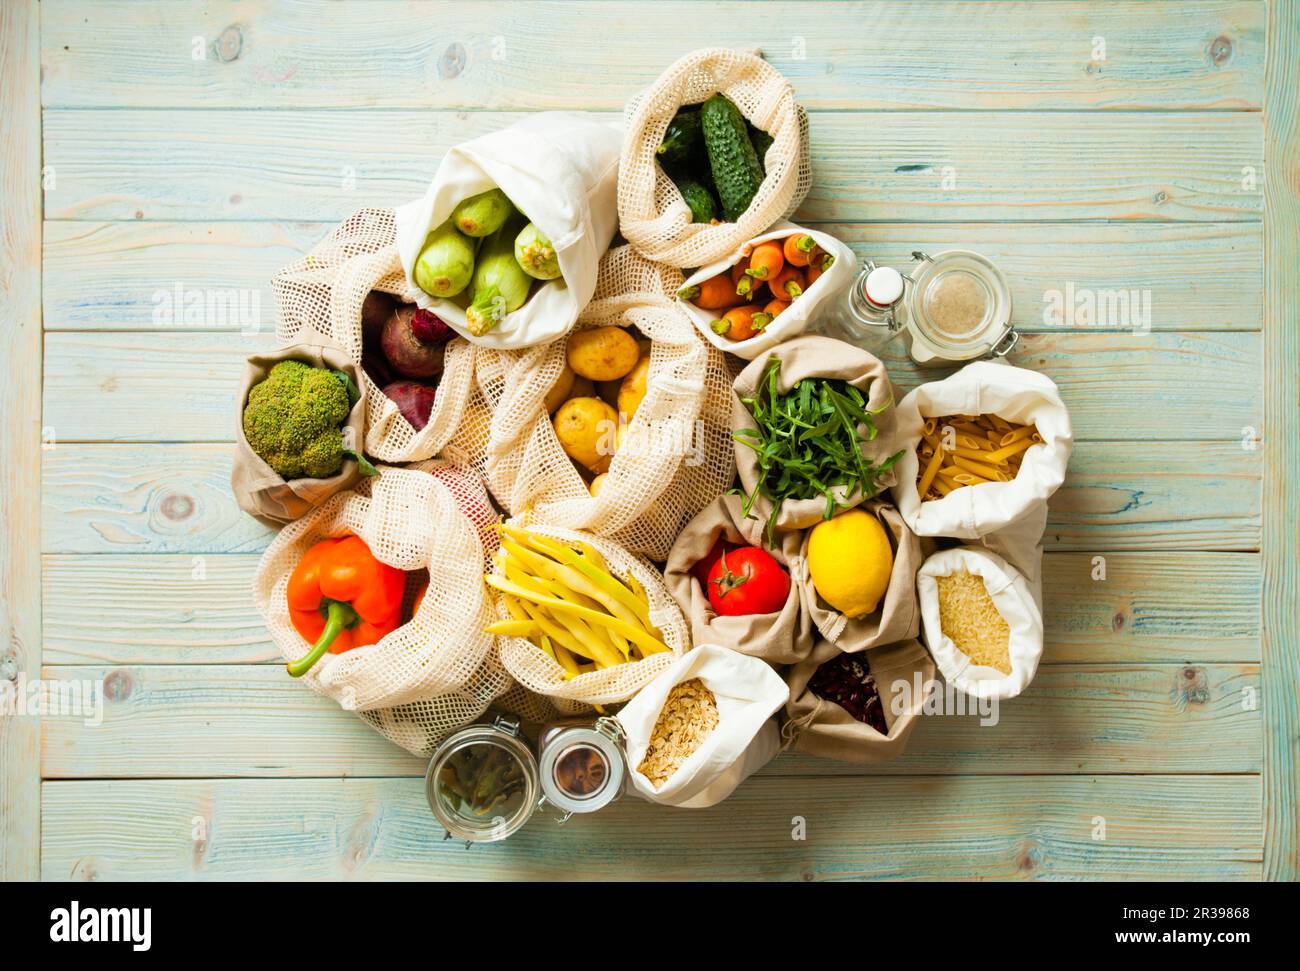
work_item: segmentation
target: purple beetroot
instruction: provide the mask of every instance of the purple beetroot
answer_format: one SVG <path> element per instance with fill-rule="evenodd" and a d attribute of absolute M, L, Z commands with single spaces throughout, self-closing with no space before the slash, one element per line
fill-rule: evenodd
<path fill-rule="evenodd" d="M 455 331 L 441 318 L 435 314 L 425 309 L 417 309 L 412 317 L 410 325 L 411 330 L 417 339 L 426 344 L 444 345 L 456 336 Z"/>
<path fill-rule="evenodd" d="M 433 377 L 442 373 L 445 347 L 441 344 L 428 344 L 420 340 L 413 331 L 411 325 L 418 309 L 413 305 L 400 305 L 389 317 L 384 325 L 381 342 L 384 353 L 395 370 L 406 377 L 419 378 Z"/>
<path fill-rule="evenodd" d="M 383 393 L 394 402 L 403 416 L 414 429 L 421 430 L 428 424 L 437 391 L 433 386 L 416 381 L 406 380 L 398 380 L 383 387 Z"/>

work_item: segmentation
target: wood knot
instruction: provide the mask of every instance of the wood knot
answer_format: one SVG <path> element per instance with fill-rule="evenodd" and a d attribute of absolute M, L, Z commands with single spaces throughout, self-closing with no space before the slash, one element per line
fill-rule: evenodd
<path fill-rule="evenodd" d="M 242 32 L 237 25 L 230 25 L 221 32 L 214 45 L 214 50 L 218 60 L 224 63 L 230 63 L 237 59 L 242 51 L 243 37 Z"/>
<path fill-rule="evenodd" d="M 1112 619 L 1111 625 L 1113 631 L 1118 632 L 1124 628 L 1127 619 L 1124 613 L 1121 610 L 1120 612 L 1116 612 Z"/>
<path fill-rule="evenodd" d="M 467 56 L 466 50 L 460 42 L 453 42 L 448 46 L 439 59 L 438 64 L 438 74 L 444 80 L 449 80 L 458 77 L 462 72 L 466 64 Z"/>
<path fill-rule="evenodd" d="M 169 493 L 162 500 L 159 507 L 161 515 L 166 519 L 176 522 L 184 521 L 193 515 L 196 507 L 193 497 L 180 493 Z"/>
<path fill-rule="evenodd" d="M 1220 35 L 1213 40 L 1208 49 L 1208 55 L 1211 62 L 1216 66 L 1221 66 L 1232 58 L 1233 50 L 1233 45 L 1230 38 Z"/>
<path fill-rule="evenodd" d="M 133 692 L 135 686 L 133 677 L 128 671 L 119 669 L 111 672 L 104 678 L 102 693 L 105 700 L 113 702 L 122 702 L 129 698 Z"/>
<path fill-rule="evenodd" d="M 1029 843 L 1021 847 L 1017 859 L 1017 869 L 1022 873 L 1030 873 L 1040 865 L 1042 856 L 1041 848 L 1035 843 Z"/>
<path fill-rule="evenodd" d="M 1180 671 L 1175 692 L 1177 702 L 1184 704 L 1204 705 L 1210 701 L 1210 692 L 1205 669 L 1194 665 L 1186 665 Z"/>
<path fill-rule="evenodd" d="M 1163 190 L 1159 190 L 1154 194 L 1153 199 L 1154 204 L 1161 205 L 1168 201 L 1168 193 Z"/>

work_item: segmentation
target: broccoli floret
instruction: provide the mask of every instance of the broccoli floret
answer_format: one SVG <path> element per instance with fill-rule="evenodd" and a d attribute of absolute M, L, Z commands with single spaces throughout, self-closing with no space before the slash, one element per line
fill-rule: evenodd
<path fill-rule="evenodd" d="M 250 446 L 278 474 L 287 479 L 307 477 L 322 478 L 336 474 L 344 462 L 342 430 L 351 408 L 345 384 L 332 372 L 289 359 L 276 364 L 265 379 L 251 389 L 243 415 L 243 429 Z"/>

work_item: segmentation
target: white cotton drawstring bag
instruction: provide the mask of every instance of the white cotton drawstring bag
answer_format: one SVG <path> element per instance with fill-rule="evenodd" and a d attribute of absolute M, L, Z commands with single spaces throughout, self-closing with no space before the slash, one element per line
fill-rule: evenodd
<path fill-rule="evenodd" d="M 934 554 L 922 565 L 917 577 L 917 588 L 926 642 L 937 667 L 949 684 L 973 697 L 1004 700 L 1016 697 L 1029 685 L 1035 674 L 1043 651 L 1043 625 L 1041 609 L 1027 579 L 1002 558 L 988 551 L 971 547 L 954 547 Z M 961 651 L 941 626 L 937 578 L 963 571 L 980 577 L 997 610 L 1009 627 L 1009 675 L 991 666 L 978 664 Z"/>
<path fill-rule="evenodd" d="M 641 797 L 652 802 L 684 808 L 707 808 L 724 800 L 746 779 L 780 752 L 780 732 L 772 715 L 787 702 L 790 693 L 785 683 L 766 662 L 716 645 L 700 645 L 685 655 L 645 687 L 616 716 L 626 735 L 625 747 L 632 786 Z M 715 695 L 719 723 L 659 789 L 638 770 L 670 690 L 678 683 L 698 678 Z"/>
<path fill-rule="evenodd" d="M 613 238 L 617 225 L 617 175 L 621 137 L 619 127 L 598 115 L 580 112 L 544 112 L 530 115 L 505 128 L 453 147 L 446 153 L 425 196 L 397 209 L 397 245 L 407 287 L 418 305 L 435 313 L 473 343 L 496 348 L 521 348 L 552 341 L 570 330 L 595 289 L 598 263 Z M 536 283 L 527 301 L 483 336 L 473 336 L 467 329 L 465 312 L 455 301 L 433 298 L 417 286 L 412 272 L 429 232 L 443 224 L 462 200 L 496 187 L 553 242 L 561 270 L 561 279 Z"/>
<path fill-rule="evenodd" d="M 1069 414 L 1053 381 L 1043 374 L 1000 362 L 976 361 L 941 381 L 919 385 L 898 404 L 895 414 L 897 441 L 904 450 L 895 467 L 896 477 L 892 490 L 896 505 L 911 529 L 919 536 L 947 536 L 966 539 L 977 538 L 1021 519 L 1046 501 L 1063 482 L 1072 448 L 1072 432 Z M 1029 447 L 1012 482 L 990 482 L 958 488 L 939 500 L 922 501 L 917 489 L 919 462 L 916 452 L 926 418 L 994 414 L 1014 424 L 1035 425 L 1043 443 Z"/>
<path fill-rule="evenodd" d="M 734 341 L 713 331 L 710 325 L 723 312 L 703 310 L 679 296 L 678 300 L 706 340 L 722 351 L 749 360 L 756 358 L 781 342 L 800 335 L 825 311 L 833 307 L 852 283 L 856 274 L 856 256 L 847 245 L 827 233 L 782 221 L 768 231 L 743 244 L 725 257 L 698 270 L 685 281 L 684 288 L 696 285 L 730 269 L 758 245 L 769 240 L 783 240 L 792 235 L 806 234 L 812 237 L 820 248 L 835 258 L 833 264 L 781 313 L 759 333 L 747 340 Z"/>

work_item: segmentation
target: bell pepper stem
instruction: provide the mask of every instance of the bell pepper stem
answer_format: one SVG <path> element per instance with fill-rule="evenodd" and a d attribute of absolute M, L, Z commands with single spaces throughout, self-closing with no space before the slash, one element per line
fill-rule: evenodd
<path fill-rule="evenodd" d="M 309 652 L 301 658 L 287 663 L 287 672 L 294 677 L 300 677 L 306 674 L 326 653 L 339 633 L 356 621 L 357 615 L 355 611 L 349 604 L 338 601 L 331 601 L 328 606 L 325 626 L 320 636 Z"/>

